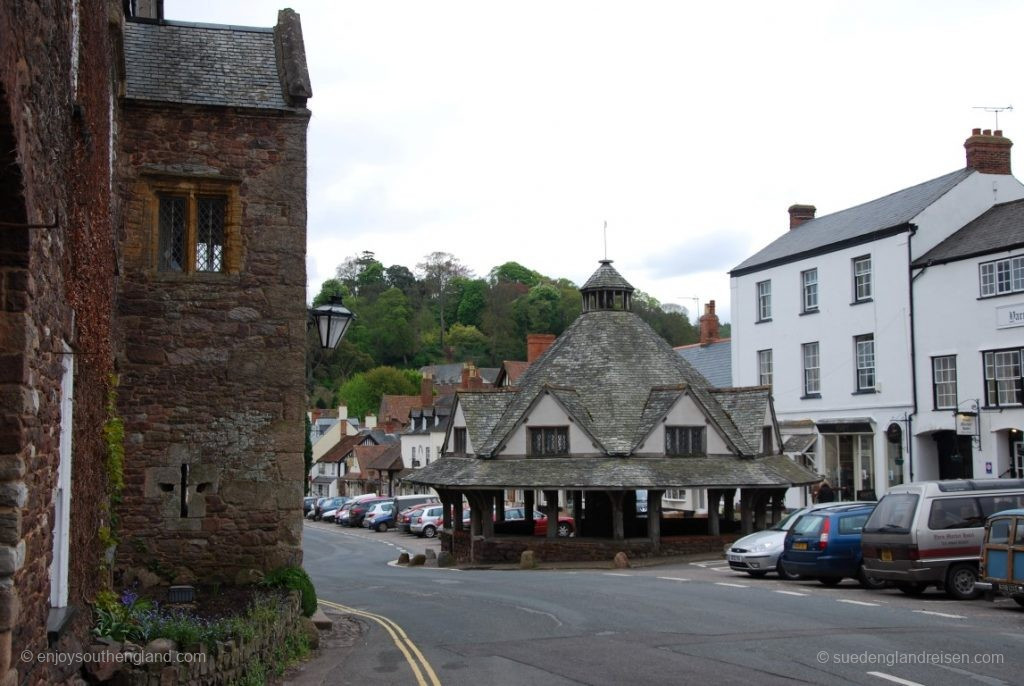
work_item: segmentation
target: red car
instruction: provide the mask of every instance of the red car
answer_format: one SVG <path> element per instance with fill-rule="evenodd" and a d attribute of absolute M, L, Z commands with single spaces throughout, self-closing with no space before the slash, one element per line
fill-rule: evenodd
<path fill-rule="evenodd" d="M 572 536 L 575 530 L 575 523 L 573 518 L 569 516 L 560 514 L 558 517 L 557 532 L 557 537 L 567 537 Z M 534 536 L 547 536 L 547 531 L 548 519 L 544 513 L 534 510 Z M 505 521 L 520 521 L 525 519 L 525 509 L 522 507 L 505 508 Z M 470 519 L 470 510 L 464 510 L 464 523 L 468 526 Z"/>

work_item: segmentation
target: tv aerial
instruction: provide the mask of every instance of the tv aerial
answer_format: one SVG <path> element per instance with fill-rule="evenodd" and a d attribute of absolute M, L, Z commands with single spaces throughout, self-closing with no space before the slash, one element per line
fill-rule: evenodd
<path fill-rule="evenodd" d="M 998 130 L 999 128 L 998 118 L 1000 113 L 1003 112 L 1013 111 L 1013 105 L 1003 106 L 1004 107 L 981 106 L 973 107 L 973 109 L 980 109 L 994 114 L 995 118 L 995 129 Z"/>

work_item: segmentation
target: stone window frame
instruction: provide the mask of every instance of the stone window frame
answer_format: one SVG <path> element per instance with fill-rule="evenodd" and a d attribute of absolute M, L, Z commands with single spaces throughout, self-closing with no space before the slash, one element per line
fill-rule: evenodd
<path fill-rule="evenodd" d="M 170 278 L 207 279 L 240 274 L 242 257 L 240 181 L 231 179 L 185 176 L 161 175 L 153 174 L 144 179 L 146 210 L 149 226 L 149 249 L 151 270 L 160 277 Z M 225 198 L 224 215 L 224 252 L 221 271 L 201 271 L 196 269 L 196 255 L 198 236 L 198 206 L 200 197 L 219 197 Z M 160 229 L 160 196 L 184 196 L 186 200 L 186 253 L 183 270 L 163 270 L 159 269 Z"/>

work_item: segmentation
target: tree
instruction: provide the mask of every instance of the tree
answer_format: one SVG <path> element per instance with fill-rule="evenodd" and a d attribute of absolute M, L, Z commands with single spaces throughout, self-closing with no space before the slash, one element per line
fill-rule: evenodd
<path fill-rule="evenodd" d="M 428 288 L 428 293 L 439 300 L 440 324 L 440 344 L 442 351 L 444 350 L 445 316 L 445 300 L 451 284 L 454 279 L 458 277 L 470 278 L 472 274 L 471 270 L 463 264 L 452 254 L 438 251 L 425 256 L 424 261 L 417 265 Z"/>
<path fill-rule="evenodd" d="M 521 283 L 530 287 L 537 285 L 541 280 L 541 275 L 537 272 L 530 269 L 514 261 L 510 261 L 501 265 L 494 267 L 488 275 L 488 279 L 491 284 L 499 282 L 506 282 Z"/>
<path fill-rule="evenodd" d="M 343 298 L 349 295 L 349 290 L 340 279 L 328 279 L 323 282 L 320 292 L 315 296 L 312 302 L 313 308 L 325 304 L 333 297 L 339 297 Z"/>
<path fill-rule="evenodd" d="M 487 304 L 487 283 L 481 279 L 476 280 L 468 280 L 463 284 L 456 314 L 457 323 L 479 327 L 482 321 L 482 316 Z"/>
<path fill-rule="evenodd" d="M 415 348 L 415 338 L 411 323 L 412 314 L 405 294 L 397 288 L 390 288 L 382 294 L 366 310 L 366 325 L 360 329 L 361 334 L 360 338 L 367 344 L 368 350 L 378 363 L 390 364 L 399 362 L 406 363 Z"/>
<path fill-rule="evenodd" d="M 401 370 L 388 366 L 381 366 L 354 376 L 340 387 L 338 395 L 342 405 L 346 405 L 351 416 L 364 417 L 368 414 L 376 414 L 379 409 L 382 395 L 411 395 L 418 394 L 420 389 L 420 376 L 418 372 L 407 370 Z"/>
<path fill-rule="evenodd" d="M 528 333 L 543 333 L 560 334 L 564 328 L 561 307 L 561 294 L 558 288 L 549 284 L 540 284 L 530 289 L 527 295 L 516 302 L 517 319 L 524 335 Z"/>
<path fill-rule="evenodd" d="M 454 323 L 448 333 L 449 344 L 453 351 L 455 359 L 462 361 L 472 361 L 478 365 L 487 360 L 488 339 L 476 326 Z"/>
<path fill-rule="evenodd" d="M 387 283 L 390 287 L 397 288 L 403 291 L 407 296 L 411 297 L 413 289 L 416 287 L 417 282 L 415 276 L 407 267 L 400 265 L 392 265 L 385 270 L 385 276 Z"/>

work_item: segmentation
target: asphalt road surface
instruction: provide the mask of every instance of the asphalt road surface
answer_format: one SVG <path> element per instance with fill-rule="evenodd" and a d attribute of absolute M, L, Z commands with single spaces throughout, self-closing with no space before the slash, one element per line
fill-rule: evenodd
<path fill-rule="evenodd" d="M 721 561 L 704 561 L 625 570 L 456 570 L 389 566 L 401 549 L 414 553 L 437 544 L 395 532 L 381 533 L 307 523 L 304 542 L 305 564 L 330 612 L 353 612 L 367 627 L 362 639 L 347 656 L 334 684 L 434 685 L 512 685 L 791 684 L 1011 685 L 1024 683 L 1024 610 L 1011 601 L 951 601 L 935 590 L 914 599 L 894 590 L 866 591 L 850 579 L 831 589 L 812 581 L 783 582 L 772 575 L 759 580 L 731 570 Z"/>

